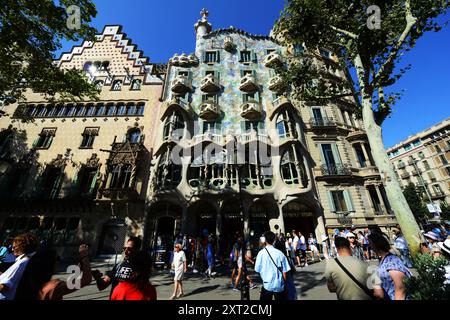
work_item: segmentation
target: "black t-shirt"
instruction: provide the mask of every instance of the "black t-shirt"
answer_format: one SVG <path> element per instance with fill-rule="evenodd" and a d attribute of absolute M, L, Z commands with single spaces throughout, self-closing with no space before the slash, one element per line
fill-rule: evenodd
<path fill-rule="evenodd" d="M 131 274 L 131 268 L 129 263 L 127 260 L 115 265 L 112 270 L 106 273 L 106 274 L 111 280 L 111 289 L 110 296 L 111 298 L 112 293 L 115 288 L 120 282 L 128 279 Z"/>

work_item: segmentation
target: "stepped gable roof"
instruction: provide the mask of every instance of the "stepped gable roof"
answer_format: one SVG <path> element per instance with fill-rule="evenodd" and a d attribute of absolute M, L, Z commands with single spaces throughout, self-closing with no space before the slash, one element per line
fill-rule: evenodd
<path fill-rule="evenodd" d="M 279 41 L 278 41 L 274 38 L 270 36 L 264 35 L 254 35 L 247 32 L 243 30 L 235 28 L 232 26 L 228 27 L 230 28 L 224 28 L 215 30 L 203 36 L 204 39 L 208 39 L 212 37 L 216 36 L 220 34 L 224 34 L 235 33 L 243 35 L 250 38 L 261 40 L 269 40 L 279 44 Z"/>
<path fill-rule="evenodd" d="M 105 36 L 112 36 L 112 41 L 116 42 L 116 46 L 122 49 L 122 52 L 127 54 L 129 59 L 134 61 L 134 66 L 136 67 L 149 66 L 149 58 L 143 55 L 143 51 L 137 49 L 137 45 L 133 44 L 131 39 L 128 38 L 126 33 L 122 32 L 122 25 L 106 25 L 101 33 L 96 35 L 96 42 L 102 42 Z M 85 40 L 81 45 L 77 46 L 73 46 L 70 52 L 63 52 L 58 60 L 59 64 L 66 62 L 71 61 L 74 55 L 82 55 L 86 48 L 93 48 L 94 42 Z"/>

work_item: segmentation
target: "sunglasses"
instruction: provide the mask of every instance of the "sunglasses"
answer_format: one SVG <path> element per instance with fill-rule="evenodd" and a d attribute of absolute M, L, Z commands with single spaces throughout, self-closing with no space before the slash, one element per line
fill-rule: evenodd
<path fill-rule="evenodd" d="M 123 247 L 123 251 L 131 251 L 135 248 L 132 247 Z"/>

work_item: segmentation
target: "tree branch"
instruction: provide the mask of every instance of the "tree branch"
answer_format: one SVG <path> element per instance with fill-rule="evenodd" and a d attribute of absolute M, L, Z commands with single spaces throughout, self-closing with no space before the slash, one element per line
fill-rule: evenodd
<path fill-rule="evenodd" d="M 331 29 L 339 33 L 341 33 L 353 39 L 357 39 L 358 37 L 359 36 L 349 31 L 341 29 L 331 25 Z"/>
<path fill-rule="evenodd" d="M 398 40 L 396 44 L 392 50 L 387 60 L 383 64 L 377 73 L 373 80 L 375 86 L 379 80 L 383 75 L 387 67 L 397 58 L 399 51 L 403 45 L 412 28 L 417 22 L 417 18 L 413 16 L 410 3 L 410 0 L 406 0 L 405 3 L 406 26 L 402 34 Z"/>

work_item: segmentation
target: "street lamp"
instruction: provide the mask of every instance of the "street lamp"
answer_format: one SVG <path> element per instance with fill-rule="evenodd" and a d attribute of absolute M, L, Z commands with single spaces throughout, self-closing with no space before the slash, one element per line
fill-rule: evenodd
<path fill-rule="evenodd" d="M 242 267 L 241 290 L 241 300 L 250 300 L 250 291 L 249 293 L 250 287 L 249 282 L 247 278 L 248 277 L 248 273 L 245 261 L 245 257 L 247 248 L 247 243 L 248 239 L 245 230 L 245 224 L 242 193 L 242 190 L 243 164 L 239 164 L 237 160 L 237 151 L 238 153 L 237 144 L 237 139 L 234 135 L 235 145 L 235 153 L 236 165 L 238 172 L 239 201 L 240 205 L 241 217 L 243 236 L 243 245 L 241 249 L 242 251 Z"/>

